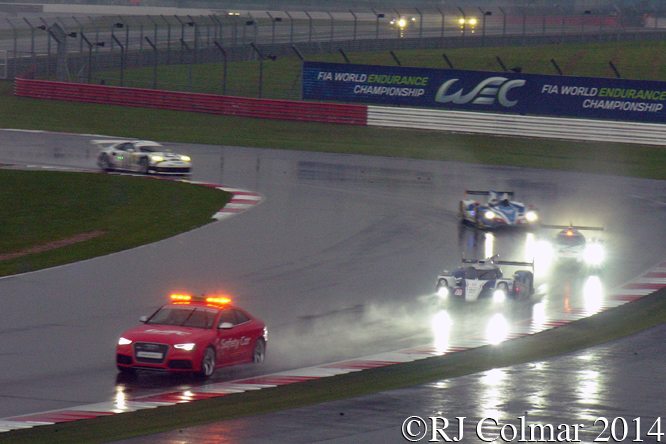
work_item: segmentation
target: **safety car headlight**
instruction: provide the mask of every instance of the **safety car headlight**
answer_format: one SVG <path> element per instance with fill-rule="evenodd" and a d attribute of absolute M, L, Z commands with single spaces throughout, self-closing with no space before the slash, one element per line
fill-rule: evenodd
<path fill-rule="evenodd" d="M 504 291 L 500 290 L 496 290 L 493 294 L 493 301 L 498 302 L 502 302 L 506 299 L 506 295 Z"/>
<path fill-rule="evenodd" d="M 536 212 L 532 211 L 528 211 L 525 216 L 527 221 L 532 222 L 536 221 L 538 218 L 538 216 Z"/>
<path fill-rule="evenodd" d="M 603 248 L 601 244 L 594 243 L 587 245 L 584 251 L 584 258 L 586 262 L 592 265 L 599 265 L 604 259 L 604 253 Z"/>
<path fill-rule="evenodd" d="M 118 345 L 128 345 L 132 343 L 132 341 L 126 338 L 122 337 L 120 337 L 118 341 Z"/>
<path fill-rule="evenodd" d="M 152 161 L 155 162 L 160 162 L 164 160 L 164 158 L 162 156 L 158 155 L 152 155 L 151 158 Z"/>
<path fill-rule="evenodd" d="M 493 219 L 495 216 L 494 212 L 490 211 L 486 211 L 488 212 L 485 212 L 484 217 L 487 219 Z"/>
<path fill-rule="evenodd" d="M 191 159 L 190 157 L 185 155 L 181 155 L 180 158 L 183 161 L 189 162 Z"/>
<path fill-rule="evenodd" d="M 184 343 L 182 344 L 176 344 L 175 343 L 174 348 L 187 351 L 191 351 L 195 348 L 196 344 L 194 343 Z"/>

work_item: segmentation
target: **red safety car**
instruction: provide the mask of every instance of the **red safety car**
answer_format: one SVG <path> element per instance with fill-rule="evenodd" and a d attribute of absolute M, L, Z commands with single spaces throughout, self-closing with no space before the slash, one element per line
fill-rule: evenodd
<path fill-rule="evenodd" d="M 217 368 L 236 364 L 253 362 L 260 363 L 264 361 L 266 352 L 267 330 L 264 322 L 235 306 L 225 297 L 202 297 L 174 294 L 171 298 L 171 302 L 158 309 L 152 316 L 141 318 L 143 325 L 128 330 L 118 339 L 116 360 L 117 368 L 122 372 L 132 372 L 137 369 L 166 370 L 176 372 L 191 372 L 206 377 L 210 377 Z"/>

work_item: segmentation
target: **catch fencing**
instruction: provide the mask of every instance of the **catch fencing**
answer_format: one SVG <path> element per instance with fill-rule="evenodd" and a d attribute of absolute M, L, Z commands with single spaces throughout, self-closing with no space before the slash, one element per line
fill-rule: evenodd
<path fill-rule="evenodd" d="M 214 12 L 204 15 L 141 15 L 49 17 L 7 19 L 0 35 L 0 49 L 7 52 L 6 77 L 10 79 L 28 73 L 36 77 L 88 83 L 99 80 L 104 71 L 106 81 L 119 82 L 120 72 L 128 67 L 210 63 L 224 61 L 258 60 L 297 54 L 301 57 L 320 52 L 384 51 L 410 49 L 523 45 L 663 38 L 665 23 L 636 8 L 624 10 L 601 7 L 580 10 L 573 7 L 532 5 L 478 8 L 443 5 L 435 8 L 415 8 L 336 11 L 298 11 Z M 58 48 L 66 46 L 66 60 L 59 60 Z M 107 71 L 116 71 L 113 77 Z M 141 8 L 134 8 L 140 15 Z"/>

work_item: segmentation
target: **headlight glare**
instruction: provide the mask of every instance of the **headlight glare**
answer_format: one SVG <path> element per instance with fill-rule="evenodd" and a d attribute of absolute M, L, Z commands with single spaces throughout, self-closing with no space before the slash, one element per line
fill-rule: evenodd
<path fill-rule="evenodd" d="M 187 351 L 193 351 L 196 345 L 195 343 L 184 343 L 182 344 L 176 344 L 175 343 L 174 348 Z"/>
<path fill-rule="evenodd" d="M 152 155 L 151 158 L 152 161 L 155 162 L 160 162 L 164 160 L 164 158 L 162 156 L 158 155 Z"/>
<path fill-rule="evenodd" d="M 493 301 L 497 302 L 501 302 L 505 300 L 506 299 L 506 295 L 504 291 L 500 290 L 496 290 L 493 294 Z"/>
<path fill-rule="evenodd" d="M 593 243 L 587 245 L 584 252 L 584 258 L 586 262 L 592 265 L 598 265 L 602 263 L 604 259 L 604 253 L 602 245 L 597 243 Z"/>
<path fill-rule="evenodd" d="M 132 343 L 132 341 L 126 338 L 122 337 L 120 337 L 118 341 L 118 345 L 128 345 Z"/>
<path fill-rule="evenodd" d="M 486 211 L 488 212 L 485 212 L 484 217 L 487 219 L 493 219 L 495 216 L 494 212 L 490 211 Z"/>
<path fill-rule="evenodd" d="M 181 155 L 181 157 L 180 157 L 182 161 L 184 161 L 188 162 L 192 159 L 190 157 L 185 155 Z"/>
<path fill-rule="evenodd" d="M 527 221 L 532 222 L 536 221 L 538 218 L 538 216 L 536 212 L 532 211 L 528 211 L 525 216 L 527 220 Z"/>

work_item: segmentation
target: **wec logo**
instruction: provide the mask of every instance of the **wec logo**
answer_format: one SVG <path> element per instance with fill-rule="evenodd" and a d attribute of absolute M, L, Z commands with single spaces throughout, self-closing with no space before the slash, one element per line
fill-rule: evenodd
<path fill-rule="evenodd" d="M 494 104 L 496 99 L 502 106 L 511 107 L 517 104 L 518 100 L 509 100 L 507 97 L 508 92 L 513 89 L 524 85 L 527 81 L 520 79 L 508 81 L 506 77 L 492 77 L 486 79 L 478 84 L 472 91 L 464 95 L 462 88 L 453 94 L 447 94 L 452 85 L 460 79 L 450 79 L 441 86 L 436 94 L 435 101 L 442 103 L 446 103 L 465 104 L 471 102 L 478 105 L 490 105 Z"/>

